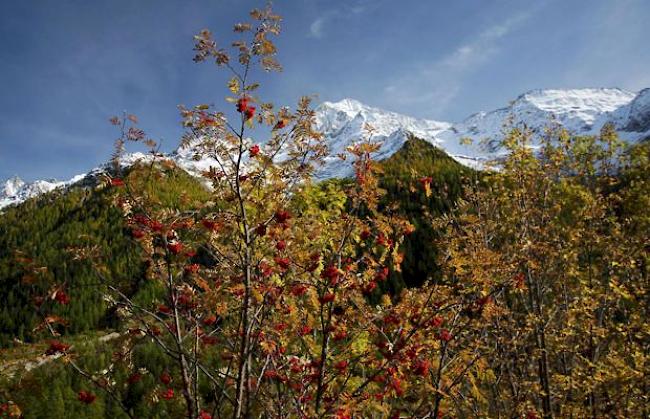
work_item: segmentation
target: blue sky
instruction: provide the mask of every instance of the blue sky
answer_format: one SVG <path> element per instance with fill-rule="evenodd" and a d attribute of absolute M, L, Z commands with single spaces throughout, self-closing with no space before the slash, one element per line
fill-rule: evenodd
<path fill-rule="evenodd" d="M 650 86 L 650 0 L 275 0 L 274 7 L 284 18 L 279 57 L 285 72 L 261 77 L 263 97 L 278 104 L 294 104 L 302 94 L 319 94 L 319 100 L 337 100 L 349 96 L 371 105 L 419 117 L 455 122 L 477 111 L 499 108 L 530 88 L 619 87 L 635 91 Z M 192 35 L 204 27 L 212 30 L 218 39 L 231 40 L 230 25 L 246 18 L 249 8 L 264 5 L 264 1 L 234 0 L 7 0 L 0 2 L 0 179 L 16 174 L 28 180 L 53 177 L 64 179 L 93 167 L 109 158 L 115 133 L 106 120 L 125 109 L 140 116 L 141 126 L 169 150 L 177 144 L 180 133 L 177 104 L 211 103 L 224 106 L 224 73 L 207 64 L 192 63 Z"/>

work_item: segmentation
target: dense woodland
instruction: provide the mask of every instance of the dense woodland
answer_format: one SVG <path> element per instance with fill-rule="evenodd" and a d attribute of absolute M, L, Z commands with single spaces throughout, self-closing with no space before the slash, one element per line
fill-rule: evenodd
<path fill-rule="evenodd" d="M 117 284 L 129 284 L 131 293 L 147 292 L 146 282 L 142 282 L 145 268 L 130 234 L 122 223 L 121 214 L 110 204 L 111 190 L 75 187 L 68 191 L 51 193 L 4 211 L 0 220 L 0 291 L 4 304 L 0 321 L 0 346 L 9 347 L 18 342 L 34 342 L 34 336 L 32 332 L 42 320 L 43 311 L 35 310 L 34 297 L 43 295 L 52 283 L 52 278 L 63 278 L 70 301 L 69 304 L 55 304 L 48 314 L 64 316 L 69 324 L 61 332 L 71 334 L 108 327 L 112 324 L 110 312 L 96 291 L 97 278 L 90 265 L 69 256 L 72 249 L 84 246 L 97 246 L 107 257 L 106 268 Z M 152 186 L 158 199 L 173 206 L 183 207 L 185 196 L 195 200 L 205 200 L 208 194 L 198 181 L 181 170 L 162 170 L 162 182 Z M 33 274 L 33 269 L 37 267 L 48 267 L 41 277 Z M 144 168 L 134 170 L 132 176 L 136 178 L 141 175 Z"/>
<path fill-rule="evenodd" d="M 124 413 L 103 395 L 90 407 L 80 404 L 76 395 L 86 380 L 69 367 L 53 362 L 22 374 L 22 362 L 39 357 L 48 346 L 38 328 L 43 316 L 33 300 L 52 284 L 50 275 L 64 277 L 70 302 L 64 305 L 51 300 L 52 312 L 67 319 L 59 328 L 65 339 L 82 347 L 80 353 L 99 355 L 87 358 L 90 368 L 106 364 L 110 358 L 111 343 L 101 343 L 100 337 L 119 327 L 114 311 L 99 298 L 95 286 L 97 279 L 89 265 L 71 259 L 68 249 L 80 245 L 80 237 L 110 255 L 106 266 L 113 277 L 134 295 L 146 300 L 156 293 L 145 279 L 146 264 L 137 254 L 137 243 L 111 203 L 115 192 L 109 188 L 96 189 L 74 188 L 66 193 L 49 194 L 6 211 L 0 219 L 3 282 L 1 288 L 4 305 L 2 316 L 3 362 L 8 362 L 3 378 L 3 399 L 17 401 L 29 417 L 121 417 Z M 561 186 L 561 194 L 553 199 L 553 208 L 532 208 L 562 225 L 538 244 L 549 254 L 537 264 L 547 270 L 568 252 L 573 255 L 569 265 L 563 262 L 543 280 L 548 292 L 541 301 L 549 311 L 567 297 L 567 276 L 574 280 L 575 291 L 593 301 L 604 301 L 612 317 L 596 331 L 609 350 L 617 340 L 625 352 L 617 359 L 594 354 L 596 342 L 578 352 L 560 350 L 564 357 L 598 356 L 604 365 L 592 364 L 593 372 L 580 371 L 580 377 L 587 382 L 597 373 L 602 385 L 614 386 L 606 394 L 627 383 L 627 390 L 637 388 L 637 409 L 644 407 L 647 387 L 648 313 L 647 251 L 650 222 L 648 211 L 648 144 L 642 144 L 619 154 L 625 165 L 613 176 L 604 176 L 593 161 L 585 161 L 584 172 L 569 175 L 577 184 Z M 506 205 L 516 196 L 530 200 L 543 179 L 527 172 L 536 182 L 531 185 L 509 183 L 522 174 L 514 162 L 503 174 L 481 174 L 459 165 L 430 144 L 413 138 L 396 154 L 382 163 L 381 186 L 387 190 L 382 204 L 386 211 L 397 211 L 409 218 L 416 228 L 403 243 L 404 257 L 401 273 L 393 270 L 388 280 L 367 298 L 378 302 L 383 292 L 396 297 L 404 287 L 427 287 L 426 281 L 468 281 L 475 286 L 476 278 L 491 280 L 481 252 L 509 261 L 489 263 L 491 269 L 515 269 L 505 275 L 524 291 L 528 286 L 512 264 L 519 264 L 522 250 L 502 241 L 490 249 L 482 244 L 471 250 L 461 244 L 455 260 L 450 250 L 470 238 L 447 231 L 450 221 L 467 223 L 473 228 L 471 240 L 476 240 L 476 234 L 513 234 L 518 214 Z M 171 414 L 168 406 L 152 405 L 145 395 L 158 384 L 156 378 L 172 367 L 154 344 L 139 347 L 132 369 L 148 371 L 142 378 L 126 387 L 123 397 L 141 417 L 165 417 Z M 168 204 L 191 209 L 192 203 L 207 200 L 208 194 L 198 181 L 177 169 L 166 168 L 158 180 L 154 193 Z M 492 324 L 495 343 L 504 338 L 498 334 L 505 326 L 529 330 L 526 303 L 517 308 L 517 294 L 505 293 L 500 300 L 492 289 L 487 311 L 507 310 L 509 324 Z M 305 205 L 321 206 L 338 205 L 331 198 L 349 181 L 327 181 L 311 190 L 309 199 L 296 200 L 294 211 L 304 210 Z M 588 323 L 572 330 L 558 323 L 548 338 L 561 348 L 571 339 L 584 343 L 594 326 Z M 470 304 L 464 315 L 480 320 L 498 317 Z M 592 199 L 608 199 L 598 216 L 576 215 L 576 211 L 594 210 Z M 592 253 L 582 255 L 561 247 L 568 237 Z M 26 267 L 52 266 L 44 277 L 34 277 Z M 535 371 L 520 370 L 521 379 L 539 391 L 528 376 L 536 377 Z M 455 263 L 467 264 L 463 257 L 475 258 L 464 273 L 459 275 Z M 536 352 L 523 344 L 514 359 Z M 589 153 L 602 153 L 594 139 L 580 139 L 591 142 Z M 620 401 L 607 398 L 606 409 L 615 411 Z M 570 321 L 592 319 L 587 309 Z M 478 204 L 492 211 L 476 217 Z M 430 178 L 430 194 L 422 186 L 422 179 Z M 131 370 L 121 371 L 124 382 L 129 380 Z M 635 398 L 634 393 L 618 392 L 619 397 Z M 517 326 L 511 310 L 523 317 Z M 495 364 L 496 371 L 515 367 Z M 583 300 L 575 309 L 592 306 Z M 562 370 L 565 359 L 554 358 Z M 512 361 L 513 353 L 498 355 Z M 568 226 L 589 231 L 570 232 Z M 133 170 L 134 176 L 141 175 L 142 168 Z M 594 279 L 606 288 L 594 287 Z M 639 410 L 635 418 L 648 414 Z M 525 163 L 519 154 L 516 164 Z M 189 198 L 177 200 L 181 194 Z"/>
<path fill-rule="evenodd" d="M 114 192 L 110 188 L 90 189 L 79 187 L 63 193 L 51 193 L 7 210 L 0 219 L 0 230 L 2 239 L 2 297 L 7 303 L 2 314 L 2 345 L 9 359 L 13 356 L 21 360 L 20 349 L 23 343 L 34 343 L 42 339 L 38 326 L 42 321 L 42 315 L 34 303 L 34 297 L 42 295 L 52 284 L 51 276 L 63 275 L 71 302 L 63 305 L 51 300 L 52 311 L 66 319 L 66 326 L 59 331 L 75 342 L 75 335 L 97 339 L 117 326 L 113 311 L 98 297 L 96 276 L 89 264 L 72 261 L 69 249 L 80 246 L 80 238 L 90 241 L 83 244 L 101 246 L 101 251 L 110 255 L 105 266 L 117 282 L 128 286 L 132 295 L 146 300 L 153 292 L 144 280 L 146 267 L 136 251 L 137 247 L 129 229 L 122 226 L 120 213 L 110 203 Z M 457 163 L 443 152 L 422 140 L 412 138 L 400 151 L 381 163 L 381 184 L 386 190 L 382 205 L 409 217 L 417 228 L 404 242 L 405 255 L 402 272 L 392 271 L 389 278 L 368 298 L 377 302 L 384 293 L 397 294 L 406 286 L 421 286 L 428 278 L 440 276 L 431 217 L 447 214 L 462 194 L 464 184 L 477 177 L 478 173 Z M 89 413 L 77 402 L 75 389 L 85 380 L 72 370 L 56 365 L 40 368 L 21 380 L 13 399 L 21 401 L 20 405 L 31 407 L 26 411 L 37 417 L 46 417 L 56 411 L 56 417 L 64 417 L 64 412 Z M 151 193 L 171 205 L 183 207 L 177 197 L 183 195 L 188 197 L 184 208 L 190 208 L 192 200 L 203 201 L 208 200 L 208 194 L 198 181 L 179 169 L 167 168 L 156 181 Z M 342 197 L 337 205 L 350 206 L 340 191 L 348 180 L 331 180 L 315 186 L 307 199 L 295 200 L 294 212 L 304 210 L 305 205 L 320 206 L 336 205 L 335 195 Z M 142 367 L 154 371 L 154 377 L 165 370 L 165 360 L 155 355 L 156 347 L 143 348 Z M 26 263 L 31 267 L 65 267 L 66 272 L 50 269 L 44 278 L 32 278 Z M 110 408 L 110 399 L 107 407 L 100 409 L 96 404 L 92 412 L 99 417 L 120 417 L 120 412 Z M 431 194 L 427 195 L 421 187 L 414 187 L 413 180 L 431 176 Z M 146 168 L 138 167 L 126 178 L 142 176 Z M 6 397 L 9 393 L 13 380 L 7 380 Z M 97 345 L 90 345 L 85 351 L 92 353 Z M 29 351 L 28 357 L 37 357 L 39 352 Z M 48 402 L 53 399 L 59 400 L 54 406 Z M 106 361 L 100 358 L 98 365 Z"/>
<path fill-rule="evenodd" d="M 413 138 L 388 160 L 375 162 L 372 132 L 347 150 L 354 177 L 313 183 L 313 172 L 328 153 L 322 135 L 315 130 L 310 98 L 302 98 L 294 109 L 276 107 L 258 98 L 258 85 L 249 78 L 255 69 L 280 70 L 273 38 L 279 34 L 280 18 L 269 9 L 252 11 L 250 23 L 235 24 L 234 56 L 219 47 L 208 30 L 195 36 L 195 62 L 211 62 L 230 74 L 228 106 L 234 108 L 235 119 L 205 104 L 180 110 L 187 133 L 182 143 L 193 144 L 198 158 L 212 157 L 217 164 L 196 179 L 161 158 L 123 170 L 119 163 L 128 141 L 144 143 L 156 155 L 156 145 L 137 125 L 137 118 L 127 114 L 110 120 L 119 132 L 113 167 L 86 186 L 49 194 L 4 211 L 0 216 L 0 297 L 5 303 L 0 314 L 0 417 L 197 418 L 443 418 L 650 418 L 650 276 L 650 143 L 625 144 L 609 125 L 597 136 L 575 136 L 557 126 L 542 134 L 515 127 L 501 142 L 506 153 L 493 167 L 479 172 L 466 168 L 426 142 Z M 262 144 L 250 140 L 257 127 L 264 127 L 271 137 Z"/>
<path fill-rule="evenodd" d="M 34 306 L 33 296 L 42 294 L 47 288 L 52 276 L 65 278 L 70 296 L 70 304 L 55 306 L 55 314 L 64 316 L 70 324 L 60 332 L 73 334 L 85 331 L 106 328 L 112 324 L 111 313 L 91 285 L 97 282 L 95 274 L 87 264 L 72 261 L 69 255 L 70 249 L 81 246 L 100 246 L 102 252 L 109 255 L 106 266 L 112 276 L 133 285 L 132 293 L 147 292 L 143 281 L 145 268 L 129 231 L 121 223 L 121 214 L 110 204 L 111 191 L 106 189 L 96 190 L 78 187 L 64 193 L 56 192 L 7 209 L 0 219 L 0 266 L 1 278 L 0 294 L 5 302 L 0 320 L 0 345 L 8 348 L 19 342 L 34 342 L 34 336 L 31 332 L 42 320 Z M 401 272 L 392 271 L 390 281 L 382 285 L 382 290 L 394 294 L 406 286 L 421 286 L 424 281 L 440 274 L 431 217 L 449 213 L 462 193 L 464 184 L 478 177 L 479 173 L 460 165 L 440 150 L 421 140 L 413 138 L 400 151 L 381 163 L 382 170 L 381 185 L 386 191 L 383 205 L 389 207 L 395 204 L 398 211 L 409 218 L 416 229 L 403 243 L 405 256 Z M 160 198 L 179 207 L 181 200 L 175 196 L 186 196 L 189 200 L 204 201 L 208 199 L 208 194 L 197 180 L 179 169 L 168 169 L 152 191 Z M 326 181 L 312 192 L 318 200 L 328 201 L 333 199 L 332 189 L 347 184 L 345 180 Z M 431 176 L 431 193 L 428 197 L 422 188 L 413 188 L 413 180 Z M 36 281 L 28 269 L 36 266 L 49 268 L 46 277 Z M 144 168 L 134 171 L 133 178 L 141 175 Z"/>

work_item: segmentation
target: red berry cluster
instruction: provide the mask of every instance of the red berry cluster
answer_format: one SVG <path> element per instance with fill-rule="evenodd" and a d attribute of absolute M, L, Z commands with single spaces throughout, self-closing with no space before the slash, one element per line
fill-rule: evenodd
<path fill-rule="evenodd" d="M 251 147 L 250 146 L 249 152 L 251 157 L 255 157 L 256 156 L 260 153 L 260 149 L 259 145 L 256 144 Z"/>
<path fill-rule="evenodd" d="M 112 178 L 110 182 L 112 187 L 121 187 L 125 186 L 125 184 L 123 180 L 119 178 Z"/>
<path fill-rule="evenodd" d="M 71 346 L 55 340 L 50 342 L 50 346 L 49 347 L 46 351 L 46 355 L 54 355 L 58 353 L 65 353 L 70 347 Z"/>
<path fill-rule="evenodd" d="M 62 290 L 60 290 L 56 292 L 54 297 L 55 299 L 59 304 L 66 305 L 70 303 L 70 297 Z"/>
<path fill-rule="evenodd" d="M 247 97 L 243 97 L 238 100 L 236 107 L 237 112 L 242 113 L 246 120 L 250 120 L 255 115 L 256 107 L 249 105 L 249 100 Z"/>
<path fill-rule="evenodd" d="M 86 404 L 92 404 L 96 399 L 96 395 L 92 393 L 87 391 L 81 390 L 78 394 L 78 400 Z"/>
<path fill-rule="evenodd" d="M 168 388 L 166 391 L 162 392 L 161 397 L 165 400 L 170 400 L 174 398 L 174 391 L 172 388 Z"/>

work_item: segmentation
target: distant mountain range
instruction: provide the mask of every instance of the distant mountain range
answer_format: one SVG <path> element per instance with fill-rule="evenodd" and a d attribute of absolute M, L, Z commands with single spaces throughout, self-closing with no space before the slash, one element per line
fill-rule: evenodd
<path fill-rule="evenodd" d="M 344 151 L 346 147 L 364 136 L 364 126 L 369 123 L 374 129 L 374 139 L 383 143 L 376 158 L 381 159 L 388 157 L 398 151 L 412 134 L 439 147 L 462 164 L 472 167 L 481 167 L 486 160 L 499 156 L 503 152 L 497 144 L 507 129 L 525 124 L 529 128 L 539 133 L 552 122 L 558 123 L 576 134 L 596 134 L 605 123 L 612 122 L 623 139 L 634 142 L 650 138 L 650 88 L 636 93 L 614 88 L 597 88 L 599 89 L 533 90 L 521 95 L 505 107 L 487 112 L 479 112 L 458 123 L 452 123 L 415 118 L 368 106 L 354 99 L 344 99 L 338 102 L 324 102 L 316 108 L 317 128 L 324 134 L 333 156 Z M 0 183 L 0 208 L 22 202 L 27 199 L 58 188 L 63 188 L 79 182 L 89 175 L 104 171 L 102 166 L 66 181 L 42 180 L 26 183 L 16 176 Z M 194 161 L 191 150 L 179 149 L 168 157 L 193 174 L 210 165 L 209 161 Z M 317 174 L 320 179 L 349 176 L 350 164 L 331 156 Z M 128 164 L 147 157 L 139 152 L 126 157 L 122 164 Z M 460 139 L 473 139 L 473 146 L 462 145 Z"/>
<path fill-rule="evenodd" d="M 650 137 L 650 89 L 645 89 L 637 94 L 619 89 L 604 89 L 548 90 L 534 90 L 521 95 L 506 107 L 487 112 L 479 112 L 458 123 L 451 123 L 413 118 L 364 105 L 356 100 L 346 99 L 335 103 L 325 102 L 317 108 L 318 124 L 333 152 L 341 152 L 349 144 L 362 136 L 364 124 L 368 123 L 374 127 L 376 140 L 384 141 L 378 158 L 387 157 L 397 151 L 407 139 L 407 134 L 411 133 L 434 144 L 465 165 L 479 168 L 484 160 L 498 156 L 503 151 L 498 148 L 498 141 L 509 128 L 524 125 L 540 134 L 551 122 L 557 122 L 576 134 L 596 134 L 607 121 L 614 123 L 621 136 L 628 141 L 635 141 Z M 347 166 L 333 158 L 321 173 L 321 177 L 334 177 L 346 174 Z M 463 138 L 473 139 L 473 146 L 460 144 Z M 492 147 L 479 147 L 480 142 Z"/>

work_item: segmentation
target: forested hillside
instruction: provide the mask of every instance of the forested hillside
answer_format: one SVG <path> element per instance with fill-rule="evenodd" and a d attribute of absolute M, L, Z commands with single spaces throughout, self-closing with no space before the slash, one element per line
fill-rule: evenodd
<path fill-rule="evenodd" d="M 439 238 L 441 232 L 436 230 L 431 223 L 433 219 L 449 212 L 463 195 L 463 190 L 473 182 L 480 181 L 481 173 L 460 164 L 441 150 L 422 140 L 412 137 L 399 151 L 381 163 L 380 186 L 386 190 L 384 205 L 388 209 L 394 206 L 398 212 L 406 217 L 414 225 L 414 231 L 406 237 L 402 246 L 405 255 L 400 272 L 392 272 L 392 282 L 396 287 L 403 283 L 407 286 L 420 286 L 427 280 L 440 279 L 440 269 L 438 264 L 439 248 L 434 244 Z"/>
<path fill-rule="evenodd" d="M 6 347 L 21 341 L 30 342 L 34 341 L 33 330 L 43 322 L 45 313 L 65 318 L 66 325 L 56 324 L 61 332 L 67 334 L 112 327 L 114 321 L 98 291 L 100 284 L 96 273 L 87 262 L 74 257 L 75 249 L 90 248 L 102 255 L 106 275 L 114 285 L 128 284 L 132 293 L 142 292 L 147 289 L 144 264 L 138 254 L 137 247 L 119 212 L 114 208 L 115 188 L 108 185 L 103 188 L 74 187 L 67 191 L 56 191 L 7 209 L 0 215 L 0 299 L 5 303 L 0 312 L 0 347 Z M 148 184 L 149 194 L 174 208 L 191 206 L 194 200 L 207 200 L 206 190 L 198 181 L 181 170 L 158 167 L 152 175 L 158 182 Z M 138 181 L 150 171 L 145 167 L 134 168 L 128 178 L 137 187 Z M 101 179 L 94 179 L 95 186 L 100 186 Z M 64 283 L 63 287 L 54 285 Z"/>
<path fill-rule="evenodd" d="M 430 144 L 442 144 L 435 137 L 419 139 L 398 125 L 405 122 L 431 136 L 443 129 L 461 135 L 455 127 L 420 121 L 353 103 L 329 104 L 325 119 L 312 107 L 312 96 L 302 96 L 294 106 L 277 106 L 263 99 L 257 74 L 281 71 L 275 40 L 281 32 L 282 19 L 269 4 L 233 26 L 234 41 L 223 42 L 205 28 L 194 36 L 194 62 L 210 64 L 227 74 L 225 105 L 199 104 L 179 107 L 184 131 L 180 148 L 169 156 L 139 125 L 139 118 L 126 112 L 108 120 L 118 134 L 110 167 L 81 185 L 42 196 L 0 212 L 0 363 L 0 418 L 185 418 L 189 419 L 380 418 L 650 418 L 650 142 L 622 142 L 615 123 L 604 120 L 573 133 L 558 123 L 542 125 L 540 108 L 568 109 L 562 92 L 524 97 L 515 108 L 540 123 L 506 128 L 488 142 L 499 161 L 448 154 Z M 580 106 L 569 105 L 567 122 L 577 113 L 594 122 L 592 98 L 611 98 L 611 92 L 577 92 Z M 467 132 L 475 132 L 480 125 L 501 130 L 504 111 L 477 115 Z M 618 91 L 616 103 L 595 101 L 602 114 L 616 110 L 631 95 Z M 320 182 L 323 166 L 348 175 Z M 149 150 L 149 154 L 126 154 L 133 143 Z"/>
<path fill-rule="evenodd" d="M 2 346 L 7 360 L 14 358 L 15 364 L 6 373 L 20 371 L 26 362 L 39 358 L 38 350 L 20 351 L 24 344 L 38 342 L 43 333 L 32 333 L 43 321 L 44 312 L 36 302 L 44 298 L 43 304 L 52 306 L 51 313 L 65 318 L 66 324 L 54 324 L 64 336 L 80 334 L 81 340 L 70 337 L 84 354 L 94 352 L 96 346 L 108 354 L 113 343 L 93 344 L 116 327 L 117 318 L 101 297 L 102 286 L 95 271 L 88 263 L 74 260 L 72 248 L 89 246 L 108 256 L 104 261 L 107 276 L 113 279 L 116 286 L 125 286 L 146 301 L 147 295 L 156 292 L 146 280 L 146 268 L 138 254 L 136 242 L 114 206 L 116 190 L 108 184 L 101 188 L 101 179 L 96 179 L 92 188 L 79 187 L 47 194 L 6 210 L 0 219 L 0 239 L 3 251 L 0 255 L 1 278 L 0 295 L 7 303 L 2 312 Z M 478 173 L 461 165 L 427 142 L 412 137 L 401 150 L 380 164 L 381 187 L 387 191 L 381 201 L 385 211 L 395 211 L 408 217 L 416 228 L 404 241 L 404 259 L 402 272 L 391 271 L 390 278 L 375 291 L 373 299 L 379 299 L 383 292 L 397 293 L 405 286 L 419 286 L 426 280 L 440 275 L 435 244 L 436 235 L 431 226 L 431 218 L 447 213 L 462 194 L 464 184 L 477 177 Z M 34 417 L 46 417 L 51 411 L 71 412 L 77 409 L 73 391 L 83 380 L 73 371 L 57 365 L 44 365 L 23 377 L 23 385 L 13 399 L 21 402 Z M 178 169 L 158 167 L 149 194 L 167 205 L 188 209 L 205 203 L 209 196 L 199 182 Z M 303 205 L 325 207 L 335 204 L 334 198 L 349 181 L 325 181 L 295 203 L 294 211 L 300 211 Z M 157 355 L 156 346 L 142 349 L 148 356 L 139 358 L 150 371 L 157 361 L 156 371 L 165 372 L 165 360 Z M 120 417 L 108 398 L 90 412 L 84 410 L 86 417 Z M 65 278 L 65 294 L 70 301 L 57 302 L 53 278 Z M 134 186 L 149 172 L 147 167 L 137 167 L 126 178 Z M 5 376 L 5 391 L 18 388 Z M 43 267 L 42 275 L 34 275 L 34 267 Z M 41 402 L 53 399 L 59 400 L 56 405 Z M 134 407 L 143 400 L 133 399 Z M 423 178 L 430 192 L 424 187 Z"/>
<path fill-rule="evenodd" d="M 106 274 L 118 284 L 129 282 L 134 293 L 146 286 L 145 269 L 138 255 L 135 242 L 112 203 L 115 190 L 108 187 L 102 189 L 74 187 L 67 191 L 59 191 L 41 196 L 6 210 L 0 218 L 0 296 L 5 302 L 0 319 L 0 347 L 11 346 L 14 340 L 33 342 L 32 332 L 43 320 L 36 302 L 44 297 L 44 303 L 54 306 L 54 313 L 66 318 L 68 324 L 60 330 L 67 334 L 110 327 L 113 320 L 97 293 L 98 277 L 88 264 L 74 260 L 72 249 L 84 246 L 98 246 L 97 251 L 105 255 Z M 462 193 L 463 184 L 477 176 L 476 172 L 457 163 L 443 152 L 426 142 L 413 138 L 399 152 L 382 162 L 381 186 L 386 189 L 383 206 L 396 209 L 414 224 L 415 230 L 404 242 L 405 257 L 402 272 L 392 272 L 390 281 L 382 286 L 385 291 L 398 292 L 404 285 L 416 286 L 440 272 L 436 262 L 435 236 L 430 223 L 431 218 L 446 213 Z M 182 171 L 182 169 L 163 171 L 151 193 L 165 202 L 186 205 L 185 200 L 208 200 L 208 195 L 199 182 Z M 56 301 L 52 278 L 63 278 L 66 285 L 64 291 L 70 300 L 65 305 Z M 129 178 L 137 179 L 147 168 L 139 168 Z M 428 182 L 431 193 L 427 195 L 421 180 Z M 34 275 L 35 267 L 43 267 L 41 275 Z M 324 195 L 323 202 L 332 198 Z M 180 190 L 185 195 L 176 197 Z"/>

